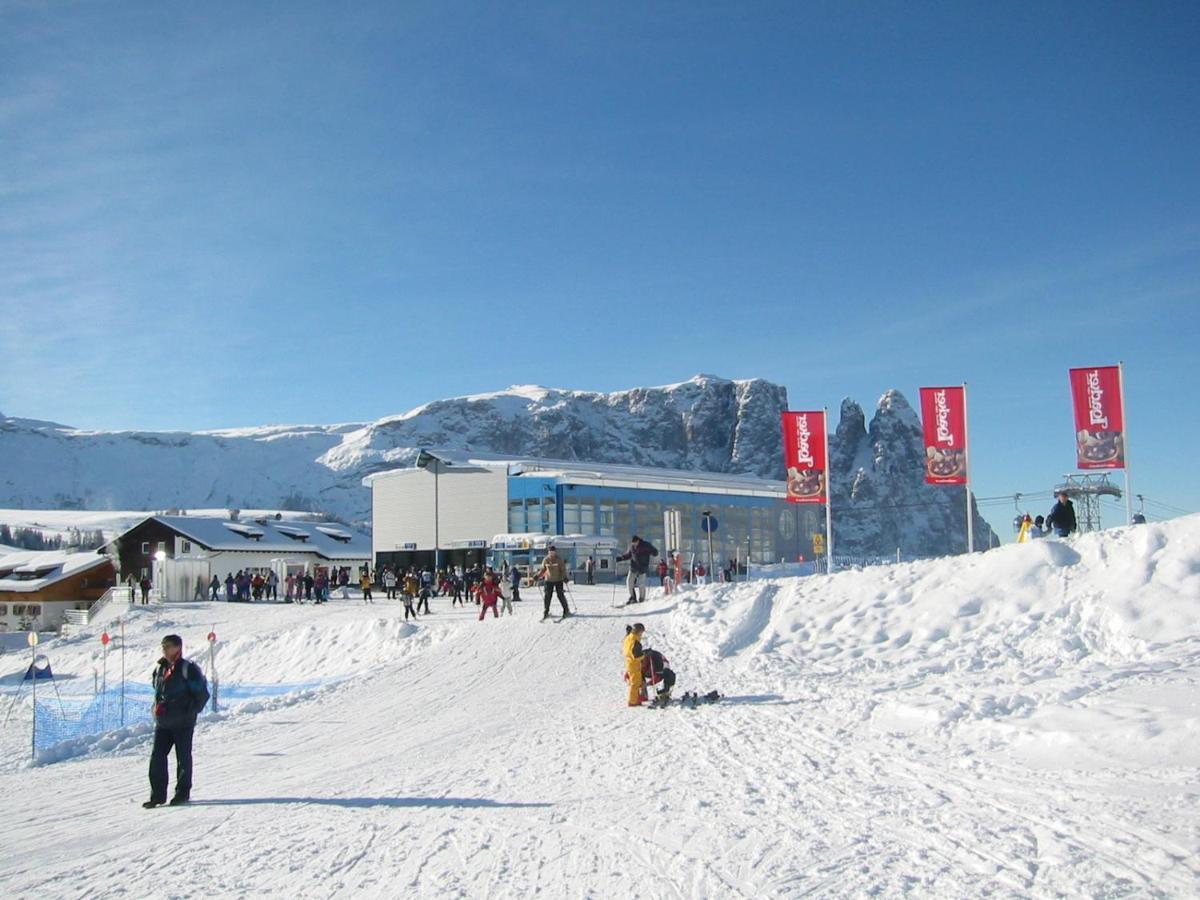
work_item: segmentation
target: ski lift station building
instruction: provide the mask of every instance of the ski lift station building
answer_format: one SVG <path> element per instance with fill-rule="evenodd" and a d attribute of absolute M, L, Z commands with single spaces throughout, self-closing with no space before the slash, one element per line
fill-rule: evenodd
<path fill-rule="evenodd" d="M 466 565 L 488 561 L 524 562 L 510 556 L 526 542 L 533 551 L 546 544 L 543 536 L 564 536 L 559 548 L 574 570 L 581 568 L 588 554 L 595 556 L 599 573 L 612 570 L 614 551 L 621 553 L 634 533 L 652 542 L 662 554 L 678 549 L 685 558 L 707 559 L 706 512 L 717 527 L 713 533 L 713 560 L 748 559 L 757 564 L 795 559 L 811 551 L 813 533 L 822 530 L 817 509 L 811 505 L 787 503 L 785 482 L 746 476 L 634 466 L 484 454 L 460 450 L 422 449 L 412 467 L 377 472 L 362 481 L 373 492 L 372 542 L 375 567 L 433 566 L 436 556 L 442 565 Z"/>

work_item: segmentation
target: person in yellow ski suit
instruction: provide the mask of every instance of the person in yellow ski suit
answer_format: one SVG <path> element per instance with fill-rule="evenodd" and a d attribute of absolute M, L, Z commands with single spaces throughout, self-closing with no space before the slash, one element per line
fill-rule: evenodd
<path fill-rule="evenodd" d="M 626 669 L 626 678 L 629 683 L 629 691 L 628 706 L 640 706 L 645 700 L 642 670 L 642 659 L 644 652 L 641 641 L 644 630 L 644 626 L 639 622 L 631 626 L 627 626 L 623 647 Z"/>

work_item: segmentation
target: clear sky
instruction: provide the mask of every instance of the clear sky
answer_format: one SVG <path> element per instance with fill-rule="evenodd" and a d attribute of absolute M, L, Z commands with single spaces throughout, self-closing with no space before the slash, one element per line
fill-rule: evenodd
<path fill-rule="evenodd" d="M 888 387 L 903 390 L 915 407 L 919 385 L 969 382 L 973 477 L 980 496 L 1046 490 L 1074 465 L 1067 367 L 1126 361 L 1133 489 L 1177 509 L 1200 510 L 1193 448 L 1200 446 L 1195 377 L 1200 298 L 1200 3 L 572 3 L 0 2 L 0 411 L 90 428 L 199 429 L 253 424 L 372 420 L 435 399 L 526 383 L 604 391 L 678 382 L 699 372 L 785 384 L 794 408 L 831 407 L 850 395 L 870 410 Z"/>

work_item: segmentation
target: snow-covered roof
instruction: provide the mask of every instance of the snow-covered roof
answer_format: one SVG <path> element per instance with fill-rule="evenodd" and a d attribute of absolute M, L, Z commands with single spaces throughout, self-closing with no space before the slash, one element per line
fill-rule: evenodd
<path fill-rule="evenodd" d="M 26 593 L 35 592 L 69 577 L 110 562 L 108 557 L 93 551 L 39 551 L 17 550 L 11 552 L 5 551 L 0 554 L 0 590 Z"/>
<path fill-rule="evenodd" d="M 372 559 L 370 539 L 347 528 L 327 524 L 291 520 L 278 522 L 271 518 L 233 521 L 214 517 L 180 516 L 153 516 L 154 520 L 163 524 L 209 551 L 258 551 L 288 555 L 300 553 L 313 553 L 326 559 Z"/>
<path fill-rule="evenodd" d="M 628 487 L 657 490 L 668 490 L 703 493 L 786 497 L 786 486 L 784 482 L 753 476 L 572 460 L 562 460 L 483 453 L 456 449 L 427 448 L 420 450 L 416 466 L 375 473 L 363 479 L 364 486 L 370 487 L 374 480 L 408 472 L 437 463 L 448 468 L 504 468 L 510 476 L 526 475 L 553 478 L 562 483 Z"/>

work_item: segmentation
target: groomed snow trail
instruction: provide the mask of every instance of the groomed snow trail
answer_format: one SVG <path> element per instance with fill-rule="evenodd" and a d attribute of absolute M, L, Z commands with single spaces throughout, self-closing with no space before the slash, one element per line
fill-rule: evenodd
<path fill-rule="evenodd" d="M 517 616 L 480 622 L 439 598 L 415 630 L 402 627 L 398 604 L 171 609 L 170 627 L 202 636 L 217 614 L 232 647 L 224 674 L 297 683 L 313 676 L 360 674 L 297 696 L 202 720 L 197 730 L 195 802 L 190 808 L 143 811 L 148 740 L 135 737 L 114 749 L 23 770 L 7 762 L 0 773 L 0 880 L 8 896 L 382 897 L 415 896 L 511 897 L 1014 896 L 1194 896 L 1200 886 L 1196 752 L 1104 756 L 1070 732 L 1075 716 L 1083 733 L 1104 721 L 1120 741 L 1141 735 L 1155 753 L 1155 723 L 1194 747 L 1200 643 L 1189 637 L 1117 653 L 1123 639 L 1084 599 L 1100 589 L 1088 581 L 1042 616 L 1037 593 L 1026 621 L 1003 609 L 980 587 L 996 575 L 947 562 L 942 570 L 927 568 L 710 587 L 620 610 L 609 609 L 610 587 L 573 587 L 577 619 L 540 623 L 541 601 L 517 604 Z M 676 691 L 721 689 L 726 701 L 694 710 L 626 708 L 620 651 L 625 624 L 637 620 L 680 675 Z M 1022 549 L 1023 557 L 983 555 L 1012 579 L 1049 564 L 1046 593 L 1062 594 L 1057 577 L 1082 581 L 1078 559 L 1053 560 Z M 130 628 L 148 656 L 165 626 L 144 616 Z M 69 643 L 56 650 L 66 670 L 81 646 Z M 1081 633 L 1089 652 L 1067 646 Z"/>

